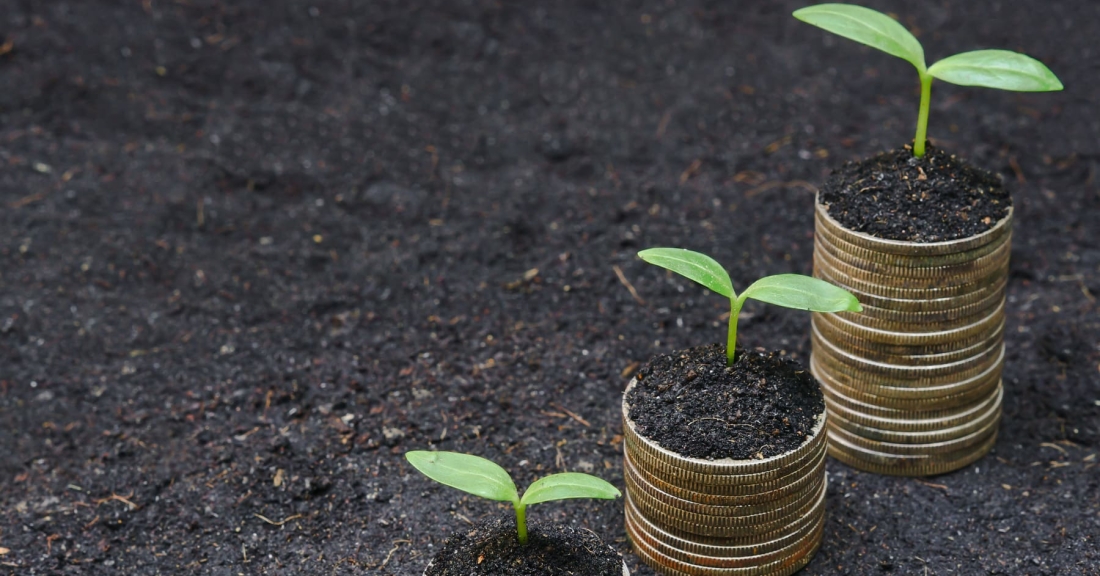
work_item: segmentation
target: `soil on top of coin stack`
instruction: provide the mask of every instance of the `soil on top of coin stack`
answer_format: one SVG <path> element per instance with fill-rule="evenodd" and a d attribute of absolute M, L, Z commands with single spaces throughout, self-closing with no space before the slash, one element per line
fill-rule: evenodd
<path fill-rule="evenodd" d="M 820 200 L 831 216 L 848 229 L 887 239 L 925 243 L 945 241 L 971 237 L 986 231 L 1007 215 L 1012 200 L 999 178 L 935 147 L 927 145 L 925 157 L 917 158 L 908 146 L 856 162 L 847 162 L 828 178 L 821 189 Z"/>
<path fill-rule="evenodd" d="M 727 366 L 724 345 L 714 344 L 657 356 L 638 372 L 636 384 L 627 397 L 630 418 L 635 424 L 638 433 L 665 448 L 683 456 L 708 459 L 761 459 L 793 451 L 812 435 L 816 416 L 824 411 L 824 400 L 819 385 L 809 372 L 796 362 L 775 352 L 769 353 L 739 350 L 733 366 Z"/>
<path fill-rule="evenodd" d="M 473 530 L 453 533 L 425 572 L 426 576 L 460 575 L 465 576 L 491 575 L 500 576 L 623 576 L 623 561 L 620 554 L 602 542 L 596 534 L 588 530 L 559 525 L 541 525 L 528 522 L 528 544 L 522 545 L 518 540 L 514 518 L 496 518 L 477 526 Z"/>

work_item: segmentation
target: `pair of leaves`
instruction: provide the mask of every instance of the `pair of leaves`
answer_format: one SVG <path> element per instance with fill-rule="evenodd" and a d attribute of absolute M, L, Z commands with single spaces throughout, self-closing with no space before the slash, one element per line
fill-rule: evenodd
<path fill-rule="evenodd" d="M 440 483 L 490 500 L 511 502 L 518 507 L 544 502 L 573 498 L 613 499 L 621 495 L 616 488 L 604 480 L 582 473 L 561 473 L 544 477 L 531 484 L 521 498 L 511 477 L 502 467 L 487 459 L 472 455 L 441 451 L 411 451 L 406 454 L 406 458 L 415 468 L 426 476 Z"/>
<path fill-rule="evenodd" d="M 849 292 L 819 279 L 795 274 L 783 274 L 765 277 L 753 283 L 738 297 L 727 272 L 718 262 L 703 254 L 679 248 L 653 248 L 639 252 L 639 256 L 645 261 L 662 267 L 677 273 L 733 300 L 744 300 L 749 298 L 789 308 L 819 312 L 862 311 L 857 299 Z"/>
<path fill-rule="evenodd" d="M 1005 90 L 1030 92 L 1063 90 L 1063 86 L 1056 76 L 1042 63 L 1026 55 L 1006 50 L 980 50 L 952 55 L 926 68 L 923 48 L 918 40 L 900 24 L 885 14 L 859 6 L 833 3 L 811 6 L 796 11 L 792 14 L 798 19 L 833 33 L 870 46 L 907 61 L 914 65 L 923 78 L 926 74 L 950 83 L 967 86 L 980 86 Z"/>

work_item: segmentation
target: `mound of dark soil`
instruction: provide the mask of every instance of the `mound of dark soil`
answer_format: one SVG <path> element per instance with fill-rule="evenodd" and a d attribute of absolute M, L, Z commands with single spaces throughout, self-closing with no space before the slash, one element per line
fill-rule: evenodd
<path fill-rule="evenodd" d="M 820 201 L 829 208 L 829 214 L 847 228 L 887 239 L 920 242 L 937 242 L 970 237 L 986 231 L 1007 215 L 1012 200 L 999 178 L 929 144 L 923 157 L 916 157 L 908 146 L 856 162 L 848 162 L 828 178 L 821 189 Z"/>
<path fill-rule="evenodd" d="M 724 346 L 715 344 L 657 356 L 638 372 L 636 385 L 628 395 L 629 415 L 642 435 L 664 447 L 685 456 L 712 459 L 760 459 L 781 454 L 795 449 L 811 436 L 816 416 L 824 410 L 824 400 L 819 385 L 809 372 L 796 362 L 779 354 L 740 350 L 733 365 L 727 366 Z"/>

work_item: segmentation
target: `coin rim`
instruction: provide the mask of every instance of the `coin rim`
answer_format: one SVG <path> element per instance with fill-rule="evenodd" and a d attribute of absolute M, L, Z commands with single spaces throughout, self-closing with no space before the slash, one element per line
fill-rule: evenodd
<path fill-rule="evenodd" d="M 964 422 L 973 418 L 974 414 L 980 414 L 987 410 L 996 402 L 1003 402 L 1003 384 L 998 380 L 998 384 L 990 394 L 957 410 L 949 409 L 938 411 L 926 411 L 896 410 L 897 414 L 886 417 L 855 410 L 844 404 L 844 400 L 851 403 L 851 399 L 838 400 L 832 396 L 837 394 L 833 391 L 827 391 L 827 409 L 833 413 L 840 412 L 841 417 L 863 425 L 882 430 L 925 430 L 929 431 L 954 427 L 957 422 Z M 859 401 L 862 406 L 879 410 L 886 410 L 881 407 L 867 405 Z"/>
<path fill-rule="evenodd" d="M 814 415 L 815 423 L 808 438 L 799 446 L 789 451 L 759 460 L 736 460 L 728 458 L 713 460 L 708 460 L 684 456 L 663 447 L 642 435 L 637 430 L 635 424 L 629 417 L 629 407 L 627 397 L 637 382 L 637 378 L 633 377 L 627 387 L 622 397 L 623 433 L 624 439 L 633 437 L 638 447 L 654 460 L 697 474 L 737 477 L 744 477 L 756 473 L 778 475 L 792 464 L 803 459 L 808 452 L 812 452 L 815 444 L 823 441 L 820 434 L 825 428 L 825 414 L 824 405 L 820 414 Z M 746 483 L 757 483 L 745 477 Z"/>
<path fill-rule="evenodd" d="M 815 202 L 815 219 L 820 218 L 823 223 L 853 244 L 873 250 L 907 256 L 935 255 L 969 251 L 994 241 L 1002 235 L 1011 231 L 1014 208 L 1009 206 L 1006 215 L 989 229 L 981 233 L 961 239 L 924 243 L 879 238 L 866 233 L 852 230 L 845 227 L 829 215 L 827 206 L 823 204 L 819 192 Z"/>
<path fill-rule="evenodd" d="M 980 249 L 967 254 L 957 254 L 951 263 L 941 264 L 919 260 L 904 264 L 896 263 L 892 264 L 864 257 L 847 250 L 830 240 L 828 231 L 817 227 L 814 238 L 815 251 L 827 252 L 832 260 L 849 268 L 859 277 L 864 274 L 892 277 L 901 277 L 911 280 L 931 281 L 938 278 L 959 279 L 982 276 L 984 272 L 1000 265 L 1002 260 L 1008 260 L 1011 252 L 1011 234 L 1006 235 L 998 242 L 988 244 Z"/>

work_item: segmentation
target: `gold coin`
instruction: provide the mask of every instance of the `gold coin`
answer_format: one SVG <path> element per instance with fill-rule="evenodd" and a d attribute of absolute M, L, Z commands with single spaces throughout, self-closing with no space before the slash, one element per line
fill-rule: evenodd
<path fill-rule="evenodd" d="M 819 318 L 811 313 L 812 326 L 817 333 L 838 348 L 872 358 L 897 358 L 898 363 L 904 363 L 904 359 L 911 358 L 919 361 L 927 357 L 931 359 L 940 356 L 952 361 L 967 357 L 975 351 L 988 347 L 995 340 L 1004 336 L 1005 320 L 1003 314 L 985 329 L 958 339 L 935 343 L 910 343 L 884 342 L 868 338 L 866 333 L 856 333 L 864 328 L 834 324 L 830 318 L 824 315 Z M 879 340 L 887 339 L 890 334 L 899 335 L 880 331 Z"/>
<path fill-rule="evenodd" d="M 977 281 L 948 288 L 917 289 L 877 284 L 851 277 L 836 270 L 821 260 L 813 260 L 813 276 L 830 283 L 846 289 L 862 302 L 888 309 L 949 310 L 963 306 L 985 297 L 1006 282 L 1008 266 L 992 271 L 988 277 Z M 918 308 L 917 301 L 922 303 Z"/>
<path fill-rule="evenodd" d="M 993 421 L 1001 416 L 1001 405 L 999 401 L 982 412 L 974 415 L 972 419 L 953 426 L 930 430 L 925 429 L 921 430 L 910 429 L 906 430 L 888 430 L 857 423 L 841 416 L 834 411 L 830 412 L 830 426 L 844 430 L 856 436 L 874 441 L 904 444 L 929 444 L 954 440 L 964 437 L 983 429 Z M 900 424 L 896 427 L 904 428 L 904 424 Z"/>
<path fill-rule="evenodd" d="M 700 546 L 707 546 L 732 552 L 748 546 L 762 546 L 787 537 L 791 534 L 800 530 L 819 515 L 824 515 L 824 499 L 819 500 L 816 506 L 804 515 L 794 518 L 788 523 L 777 526 L 770 531 L 756 534 L 727 536 L 729 537 L 700 535 L 684 531 L 676 527 L 646 517 L 634 504 L 628 493 L 624 501 L 624 510 L 636 520 L 644 522 L 646 526 L 659 526 L 661 535 L 668 536 L 667 542 L 680 546 L 683 542 L 690 542 Z M 686 546 L 680 547 L 686 550 L 690 548 Z"/>
<path fill-rule="evenodd" d="M 854 468 L 876 474 L 903 476 L 929 476 L 942 474 L 962 468 L 980 459 L 996 444 L 997 434 L 995 429 L 993 434 L 981 444 L 955 454 L 947 455 L 893 455 L 862 449 L 847 443 L 843 439 L 830 440 L 829 452 L 832 457 Z"/>
<path fill-rule="evenodd" d="M 677 486 L 746 486 L 758 491 L 761 486 L 775 485 L 775 480 L 785 477 L 802 466 L 820 450 L 825 441 L 822 432 L 825 418 L 823 409 L 814 428 L 814 435 L 793 451 L 783 454 L 784 458 L 772 458 L 772 468 L 759 469 L 755 472 L 736 473 L 698 472 L 688 467 L 701 463 L 705 464 L 725 461 L 707 461 L 701 458 L 691 458 L 675 455 L 679 462 L 668 456 L 673 453 L 637 433 L 634 422 L 624 418 L 624 446 L 629 449 L 632 461 L 647 472 Z M 767 462 L 769 457 L 755 461 L 732 461 L 728 459 L 724 462 Z M 748 470 L 754 469 L 746 466 Z"/>
<path fill-rule="evenodd" d="M 820 538 L 824 523 L 824 515 L 819 515 L 815 521 L 806 525 L 804 529 L 794 533 L 785 546 L 774 550 L 764 551 L 755 546 L 745 548 L 747 553 L 735 555 L 719 554 L 682 549 L 665 541 L 659 536 L 647 531 L 646 525 L 627 514 L 627 522 L 632 540 L 640 540 L 652 549 L 672 559 L 695 566 L 717 568 L 751 568 L 788 558 L 802 550 L 807 540 Z"/>
<path fill-rule="evenodd" d="M 637 435 L 624 435 L 624 452 L 635 466 L 648 477 L 652 477 L 674 487 L 722 496 L 749 496 L 784 488 L 799 478 L 798 474 L 810 464 L 818 459 L 825 450 L 825 437 L 819 430 L 815 436 L 799 455 L 799 459 L 791 461 L 781 468 L 748 474 L 710 474 L 689 472 L 680 467 L 670 465 L 666 462 L 652 457 L 647 451 Z"/>
<path fill-rule="evenodd" d="M 953 428 L 974 420 L 991 409 L 995 405 L 1000 405 L 1003 398 L 1003 387 L 998 381 L 998 386 L 988 395 L 973 403 L 965 404 L 957 408 L 935 411 L 918 411 L 885 409 L 854 400 L 845 398 L 832 389 L 826 393 L 826 403 L 831 416 L 835 414 L 850 422 L 882 430 L 903 432 L 912 431 L 933 431 Z"/>
<path fill-rule="evenodd" d="M 937 277 L 938 281 L 931 279 L 918 279 L 861 271 L 836 260 L 827 252 L 815 250 L 812 257 L 814 275 L 825 273 L 834 283 L 878 296 L 892 298 L 917 299 L 923 293 L 930 298 L 939 298 L 960 296 L 999 282 L 1007 273 L 1009 262 L 1006 257 L 998 261 L 991 267 L 956 277 L 952 277 L 948 271 Z"/>
<path fill-rule="evenodd" d="M 673 495 L 663 491 L 650 484 L 640 475 L 629 469 L 624 471 L 624 477 L 627 490 L 634 494 L 637 500 L 645 500 L 655 502 L 687 512 L 704 515 L 729 517 L 752 516 L 768 512 L 795 502 L 815 481 L 819 482 L 824 476 L 824 467 L 818 476 L 811 477 L 809 482 L 803 489 L 780 495 L 773 499 L 747 503 L 733 503 L 727 504 L 703 503 Z"/>
<path fill-rule="evenodd" d="M 924 388 L 894 387 L 864 383 L 846 383 L 836 378 L 826 369 L 822 369 L 811 355 L 810 367 L 813 374 L 824 388 L 867 403 L 892 409 L 937 410 L 968 404 L 986 396 L 997 386 L 1000 380 L 1003 366 L 999 364 L 994 366 L 990 372 L 951 385 Z"/>
<path fill-rule="evenodd" d="M 832 332 L 847 336 L 847 340 L 863 340 L 891 345 L 920 346 L 933 346 L 943 344 L 954 344 L 960 348 L 964 348 L 986 339 L 1000 327 L 1004 320 L 1004 308 L 1003 303 L 985 317 L 965 326 L 945 330 L 917 332 L 911 331 L 896 331 L 873 328 L 853 323 L 838 315 L 815 312 L 811 314 L 812 321 L 818 324 L 822 334 L 834 341 L 834 334 L 827 334 L 825 327 L 831 328 Z"/>
<path fill-rule="evenodd" d="M 868 360 L 903 366 L 926 366 L 943 365 L 972 357 L 984 350 L 1003 342 L 1004 326 L 1003 321 L 988 338 L 963 348 L 944 352 L 920 354 L 911 354 L 914 348 L 861 342 L 854 339 L 841 337 L 838 333 L 831 332 L 827 326 L 811 323 L 811 338 L 820 339 L 831 347 L 851 355 L 862 357 Z"/>
<path fill-rule="evenodd" d="M 996 342 L 988 348 L 980 351 L 970 357 L 944 364 L 928 366 L 898 365 L 885 362 L 878 362 L 842 351 L 831 345 L 827 341 L 812 334 L 812 355 L 818 358 L 822 366 L 827 368 L 834 375 L 846 375 L 851 382 L 867 382 L 886 384 L 901 387 L 919 387 L 934 386 L 953 383 L 987 371 L 993 365 L 1004 360 L 1004 342 Z"/>
<path fill-rule="evenodd" d="M 998 239 L 973 249 L 937 255 L 906 256 L 857 246 L 836 233 L 827 225 L 819 225 L 815 221 L 815 235 L 824 237 L 835 249 L 837 255 L 855 261 L 899 267 L 933 267 L 954 265 L 977 260 L 999 249 L 1004 245 L 1011 242 L 1011 229 Z"/>
<path fill-rule="evenodd" d="M 846 228 L 828 214 L 828 208 L 819 202 L 816 203 L 815 222 L 816 226 L 822 226 L 852 244 L 875 251 L 913 257 L 942 255 L 970 251 L 990 243 L 1011 232 L 1013 215 L 1013 208 L 1009 207 L 1006 216 L 985 232 L 969 237 L 955 240 L 925 243 L 893 240 L 878 238 L 866 233 L 853 231 Z"/>
<path fill-rule="evenodd" d="M 757 576 L 788 575 L 798 570 L 806 564 L 819 547 L 821 538 L 821 531 L 812 532 L 810 537 L 803 541 L 804 545 L 792 552 L 787 557 L 751 567 L 733 567 L 725 568 L 709 566 L 701 566 L 677 560 L 662 553 L 650 545 L 636 534 L 630 532 L 630 527 L 628 527 L 628 535 L 641 559 L 655 569 L 665 574 L 680 574 L 696 576 Z"/>
<path fill-rule="evenodd" d="M 979 445 L 999 428 L 1001 417 L 1000 410 L 997 410 L 994 418 L 979 429 L 964 436 L 948 440 L 915 444 L 882 441 L 865 438 L 841 427 L 831 425 L 828 431 L 830 439 L 843 439 L 846 444 L 881 453 L 895 455 L 920 455 L 949 454 L 968 450 L 974 446 Z"/>
<path fill-rule="evenodd" d="M 811 478 L 811 482 L 800 489 L 774 499 L 748 503 L 736 503 L 736 505 L 713 505 L 713 503 L 703 503 L 674 496 L 653 487 L 635 475 L 627 475 L 626 480 L 627 489 L 637 502 L 642 502 L 642 506 L 658 506 L 681 511 L 685 513 L 697 514 L 701 517 L 721 517 L 731 522 L 738 518 L 760 518 L 760 514 L 766 514 L 792 506 L 802 498 L 807 490 L 811 490 L 824 479 L 825 475 L 823 467 L 821 473 Z"/>
<path fill-rule="evenodd" d="M 677 550 L 721 558 L 732 558 L 754 556 L 783 549 L 811 531 L 815 525 L 823 521 L 825 508 L 823 504 L 817 507 L 806 516 L 769 534 L 748 538 L 743 538 L 725 541 L 721 544 L 699 542 L 675 535 L 649 521 L 629 503 L 624 504 L 626 520 L 646 535 L 652 546 L 657 542 Z M 661 550 L 662 546 L 654 546 Z"/>
<path fill-rule="evenodd" d="M 985 315 L 988 311 L 1005 300 L 1006 290 L 1006 282 L 1001 282 L 997 290 L 991 292 L 983 298 L 973 303 L 961 305 L 956 308 L 939 311 L 913 312 L 879 307 L 868 303 L 861 303 L 862 311 L 858 313 L 850 313 L 846 317 L 859 323 L 861 319 L 868 319 L 872 321 L 882 321 L 895 323 L 937 326 L 948 328 L 967 324 Z"/>
<path fill-rule="evenodd" d="M 819 415 L 810 437 L 794 450 L 771 457 L 757 460 L 736 460 L 727 458 L 714 460 L 686 457 L 667 449 L 644 437 L 637 431 L 634 423 L 628 416 L 630 407 L 626 399 L 636 383 L 636 379 L 632 379 L 623 396 L 622 406 L 624 439 L 631 442 L 637 450 L 635 462 L 643 465 L 650 470 L 658 463 L 663 467 L 682 471 L 684 480 L 732 484 L 753 484 L 767 481 L 782 476 L 793 468 L 797 468 L 799 462 L 823 440 L 820 433 L 824 426 L 824 411 Z"/>
<path fill-rule="evenodd" d="M 978 251 L 960 255 L 956 262 L 936 265 L 922 261 L 899 263 L 889 263 L 879 260 L 867 259 L 846 251 L 843 247 L 831 241 L 829 233 L 819 228 L 815 234 L 815 252 L 821 252 L 838 265 L 838 269 L 861 279 L 864 273 L 887 277 L 900 277 L 921 282 L 928 282 L 930 287 L 961 283 L 962 278 L 983 276 L 985 271 L 995 268 L 1008 260 L 1011 246 L 1011 235 L 1004 236 L 1001 241 L 989 245 L 992 249 L 987 252 L 985 247 Z"/>
<path fill-rule="evenodd" d="M 895 315 L 885 314 L 892 317 L 874 316 L 866 314 L 853 312 L 839 312 L 834 314 L 854 324 L 869 328 L 890 331 L 913 333 L 937 332 L 959 328 L 970 325 L 986 316 L 995 310 L 1004 308 L 1005 294 L 999 294 L 996 298 L 982 303 L 982 307 L 971 310 L 966 314 L 961 314 L 957 317 L 947 319 L 943 318 L 937 319 L 930 315 L 916 316 L 906 313 L 900 313 Z M 872 314 L 878 314 L 880 310 L 869 308 Z"/>
<path fill-rule="evenodd" d="M 988 297 L 993 293 L 1002 291 L 1007 284 L 1007 275 L 989 284 L 964 293 L 945 296 L 941 295 L 937 296 L 924 293 L 901 293 L 890 296 L 885 296 L 861 290 L 852 286 L 843 286 L 849 291 L 864 305 L 901 312 L 927 313 L 938 312 L 948 312 L 965 307 Z M 838 285 L 843 283 L 826 275 L 816 275 L 821 279 Z"/>
<path fill-rule="evenodd" d="M 640 480 L 662 492 L 689 501 L 712 505 L 741 505 L 772 501 L 801 490 L 813 478 L 823 473 L 826 449 L 823 441 L 818 451 L 800 468 L 783 477 L 764 484 L 748 485 L 741 484 L 729 486 L 716 487 L 708 485 L 691 485 L 673 484 L 634 464 L 630 449 L 624 451 L 624 468 Z"/>
<path fill-rule="evenodd" d="M 642 492 L 626 492 L 635 507 L 648 518 L 660 525 L 669 526 L 690 534 L 725 537 L 746 536 L 766 533 L 788 524 L 797 517 L 809 511 L 824 487 L 824 477 L 823 480 L 802 493 L 793 502 L 766 512 L 743 516 L 734 516 L 699 514 L 683 510 L 651 499 Z"/>

